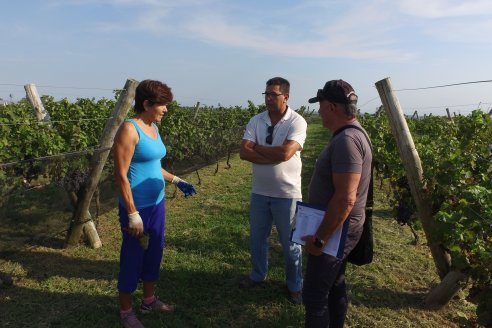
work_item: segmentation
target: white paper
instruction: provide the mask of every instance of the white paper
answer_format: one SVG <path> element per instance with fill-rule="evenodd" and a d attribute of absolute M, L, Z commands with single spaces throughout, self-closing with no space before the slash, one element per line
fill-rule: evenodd
<path fill-rule="evenodd" d="M 293 232 L 291 241 L 301 245 L 305 245 L 305 241 L 301 240 L 301 237 L 308 235 L 314 235 L 316 232 L 324 217 L 325 211 L 308 206 L 302 203 L 297 203 L 296 224 L 295 229 Z M 339 227 L 332 235 L 323 248 L 323 253 L 324 253 L 337 257 L 340 247 L 344 248 L 344 245 L 339 245 L 342 238 L 342 233 L 344 226 L 349 223 L 347 219 L 346 224 Z M 345 238 L 341 241 L 345 242 Z"/>

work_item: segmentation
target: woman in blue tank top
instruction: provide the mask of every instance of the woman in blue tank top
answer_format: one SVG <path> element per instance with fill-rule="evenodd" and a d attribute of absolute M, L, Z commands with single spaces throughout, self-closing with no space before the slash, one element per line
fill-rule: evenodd
<path fill-rule="evenodd" d="M 164 245 L 165 217 L 165 207 L 164 190 L 166 181 L 173 183 L 188 197 L 197 192 L 194 186 L 166 171 L 161 165 L 161 160 L 166 154 L 166 148 L 160 137 L 157 127 L 154 122 L 160 122 L 167 110 L 166 106 L 174 99 L 169 87 L 161 82 L 152 80 L 144 80 L 137 86 L 135 98 L 135 116 L 122 124 L 116 136 L 114 146 L 115 180 L 119 190 L 119 219 L 123 238 L 120 253 L 120 268 L 118 283 L 121 322 L 124 327 L 143 327 L 132 308 L 132 293 L 136 290 L 139 279 L 143 281 L 143 298 L 139 308 L 141 313 L 160 312 L 172 312 L 174 307 L 159 300 L 154 294 L 155 284 L 159 277 L 160 266 Z"/>

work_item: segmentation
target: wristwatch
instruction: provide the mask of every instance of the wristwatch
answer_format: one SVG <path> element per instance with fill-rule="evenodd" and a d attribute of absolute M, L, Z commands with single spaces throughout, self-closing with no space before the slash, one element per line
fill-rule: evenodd
<path fill-rule="evenodd" d="M 317 235 L 313 236 L 315 237 L 314 242 L 313 242 L 316 247 L 319 248 L 323 248 L 325 244 L 325 242 L 322 238 L 321 240 Z"/>

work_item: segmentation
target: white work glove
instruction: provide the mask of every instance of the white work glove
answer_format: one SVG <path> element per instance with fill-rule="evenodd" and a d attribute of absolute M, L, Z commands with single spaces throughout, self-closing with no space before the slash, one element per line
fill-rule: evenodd
<path fill-rule="evenodd" d="M 185 197 L 191 196 L 194 194 L 196 194 L 196 190 L 194 186 L 191 184 L 187 182 L 176 176 L 174 176 L 172 182 L 174 184 L 183 192 Z"/>
<path fill-rule="evenodd" d="M 129 220 L 128 232 L 132 235 L 137 236 L 141 236 L 139 235 L 143 234 L 144 230 L 143 222 L 140 216 L 138 211 L 136 211 L 133 213 L 128 214 Z"/>

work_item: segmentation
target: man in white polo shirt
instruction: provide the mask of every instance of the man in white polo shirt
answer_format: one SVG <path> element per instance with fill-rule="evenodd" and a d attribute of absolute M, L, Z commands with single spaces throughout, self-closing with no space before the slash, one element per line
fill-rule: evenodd
<path fill-rule="evenodd" d="M 296 202 L 302 200 L 301 185 L 301 171 L 302 165 L 300 155 L 306 136 L 307 124 L 303 117 L 290 108 L 287 103 L 289 98 L 290 84 L 285 78 L 276 77 L 267 81 L 264 93 L 267 110 L 253 117 L 249 122 L 246 128 L 241 145 L 240 154 L 241 159 L 253 162 L 253 179 L 250 209 L 250 243 L 252 270 L 248 277 L 240 283 L 242 288 L 250 288 L 264 281 L 268 271 L 268 258 L 269 238 L 273 223 L 275 224 L 283 250 L 289 301 L 295 304 L 302 304 L 302 254 L 300 245 L 291 242 L 290 238 L 296 206 Z"/>

